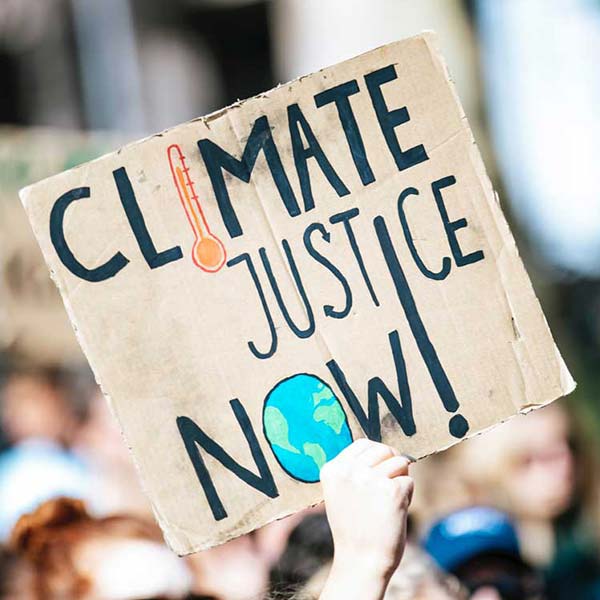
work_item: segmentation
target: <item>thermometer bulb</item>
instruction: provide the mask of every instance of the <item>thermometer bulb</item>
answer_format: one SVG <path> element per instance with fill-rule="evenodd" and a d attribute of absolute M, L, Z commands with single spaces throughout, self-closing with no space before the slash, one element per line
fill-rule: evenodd
<path fill-rule="evenodd" d="M 220 239 L 211 232 L 203 212 L 183 154 L 178 144 L 170 145 L 167 151 L 172 175 L 182 205 L 195 237 L 192 253 L 192 259 L 195 265 L 207 272 L 216 272 L 224 265 L 226 258 L 226 250 Z"/>

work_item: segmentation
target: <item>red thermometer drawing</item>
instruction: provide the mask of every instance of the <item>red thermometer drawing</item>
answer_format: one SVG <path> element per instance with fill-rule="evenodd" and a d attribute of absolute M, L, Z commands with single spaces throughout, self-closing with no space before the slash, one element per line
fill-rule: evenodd
<path fill-rule="evenodd" d="M 226 250 L 222 243 L 210 230 L 201 207 L 183 154 L 179 145 L 173 143 L 167 150 L 172 176 L 188 220 L 194 233 L 195 239 L 192 251 L 192 259 L 195 265 L 207 272 L 216 272 L 224 265 L 226 258 Z"/>

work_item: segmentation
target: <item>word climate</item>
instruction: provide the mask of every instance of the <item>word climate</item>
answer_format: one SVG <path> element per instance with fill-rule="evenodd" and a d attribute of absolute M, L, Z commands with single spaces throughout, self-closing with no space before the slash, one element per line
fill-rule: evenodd
<path fill-rule="evenodd" d="M 338 361 L 332 358 L 325 365 L 331 377 L 330 383 L 308 373 L 295 373 L 279 381 L 263 399 L 263 433 L 281 467 L 292 477 L 303 482 L 318 482 L 320 467 L 353 441 L 346 414 L 331 385 L 332 381 L 367 437 L 381 441 L 380 403 L 381 399 L 406 437 L 416 433 L 409 379 L 398 330 L 394 329 L 387 336 L 396 376 L 395 395 L 380 376 L 368 379 L 366 411 Z M 224 227 L 231 241 L 244 235 L 244 226 L 235 209 L 241 201 L 229 190 L 234 179 L 249 185 L 261 152 L 284 210 L 291 220 L 316 208 L 311 173 L 318 169 L 339 198 L 352 194 L 333 166 L 298 102 L 285 106 L 292 160 L 302 199 L 296 197 L 266 114 L 253 121 L 242 152 L 237 155 L 208 137 L 196 142 Z M 280 247 L 306 315 L 306 324 L 296 324 L 284 299 L 269 253 L 264 246 L 226 259 L 225 244 L 210 231 L 180 146 L 172 143 L 167 150 L 173 181 L 196 239 L 191 259 L 204 271 L 215 272 L 225 265 L 230 269 L 245 269 L 255 292 L 258 314 L 263 314 L 267 342 L 245 341 L 255 360 L 266 361 L 277 353 L 280 338 L 273 314 L 277 310 L 293 334 L 301 339 L 310 338 L 316 331 L 315 307 L 310 302 L 289 239 L 280 239 Z M 427 190 L 408 186 L 396 193 L 397 214 L 410 255 L 423 277 L 439 281 L 446 279 L 454 266 L 460 268 L 484 259 L 483 250 L 464 252 L 456 232 L 468 226 L 466 218 L 450 219 L 443 192 L 458 183 L 452 173 L 430 182 Z M 358 205 L 331 213 L 326 221 L 314 221 L 297 232 L 307 255 L 339 283 L 345 301 L 339 307 L 326 303 L 321 307 L 326 318 L 345 320 L 351 315 L 355 294 L 343 269 L 354 262 L 374 306 L 381 305 L 355 231 L 366 228 Z M 273 499 L 280 494 L 246 409 L 238 397 L 229 403 L 252 455 L 258 474 L 240 464 L 192 418 L 179 415 L 175 422 L 216 521 L 228 516 L 201 453 L 205 452 L 248 485 Z M 371 220 L 381 253 L 411 334 L 445 410 L 453 415 L 448 424 L 451 436 L 462 439 L 470 428 L 467 419 L 457 412 L 460 405 L 422 318 L 384 217 L 380 214 Z M 424 144 L 402 149 L 397 129 L 411 120 L 407 106 L 390 108 L 384 98 L 383 87 L 398 78 L 392 63 L 363 76 L 375 123 L 398 171 L 406 171 L 431 159 Z M 344 145 L 364 188 L 376 182 L 376 173 L 370 162 L 350 99 L 362 91 L 356 78 L 315 94 L 312 100 L 318 110 L 335 110 Z M 66 210 L 73 203 L 92 196 L 89 186 L 69 190 L 56 201 L 50 214 L 50 238 L 63 265 L 76 277 L 95 284 L 112 278 L 125 270 L 131 260 L 119 251 L 100 265 L 84 265 L 66 239 L 64 231 Z M 180 245 L 158 251 L 125 165 L 111 172 L 124 214 L 150 271 L 185 258 Z M 411 200 L 433 202 L 446 242 L 436 270 L 426 264 L 416 247 L 406 207 Z M 323 243 L 344 245 L 349 256 L 339 265 L 322 252 Z M 260 281 L 265 276 L 273 294 L 267 295 Z M 368 201 L 384 202 L 390 199 L 367 197 Z M 276 307 L 270 307 L 267 297 L 275 297 Z"/>

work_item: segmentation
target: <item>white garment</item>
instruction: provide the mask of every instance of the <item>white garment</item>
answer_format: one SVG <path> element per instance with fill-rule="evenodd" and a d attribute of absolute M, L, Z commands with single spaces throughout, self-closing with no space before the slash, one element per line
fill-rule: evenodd
<path fill-rule="evenodd" d="M 40 439 L 29 439 L 0 454 L 0 540 L 6 540 L 13 526 L 21 515 L 32 511 L 41 503 L 54 497 L 65 496 L 87 500 L 90 490 L 88 474 L 84 464 L 72 454 L 52 442 Z"/>

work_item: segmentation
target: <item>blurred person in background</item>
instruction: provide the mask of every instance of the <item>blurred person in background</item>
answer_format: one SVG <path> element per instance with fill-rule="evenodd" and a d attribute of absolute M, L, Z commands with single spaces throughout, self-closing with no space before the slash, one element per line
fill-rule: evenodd
<path fill-rule="evenodd" d="M 62 446 L 69 445 L 76 428 L 76 416 L 68 401 L 62 375 L 57 369 L 16 369 L 6 377 L 2 391 L 2 427 L 10 444 L 17 444 L 28 439 L 46 439 Z"/>
<path fill-rule="evenodd" d="M 516 531 L 508 516 L 493 508 L 477 506 L 460 510 L 450 514 L 433 524 L 423 540 L 423 545 L 429 554 L 444 571 L 454 574 L 469 591 L 471 600 L 542 600 L 546 598 L 542 576 L 522 558 Z"/>
<path fill-rule="evenodd" d="M 107 401 L 96 384 L 87 387 L 85 394 L 87 401 L 86 413 L 75 433 L 73 441 L 73 451 L 85 463 L 93 495 L 88 501 L 88 508 L 96 515 L 108 515 L 112 513 L 125 513 L 151 517 L 151 507 L 142 490 L 131 455 L 123 438 L 116 418 L 112 415 Z"/>
<path fill-rule="evenodd" d="M 13 565 L 5 571 L 5 597 L 26 600 L 148 600 L 156 598 L 179 600 L 187 598 L 191 590 L 192 576 L 184 559 L 177 558 L 162 542 L 160 532 L 153 522 L 130 516 L 119 515 L 98 519 L 91 517 L 80 500 L 60 498 L 45 502 L 33 512 L 22 516 L 15 526 L 11 535 L 10 546 L 14 554 Z"/>
<path fill-rule="evenodd" d="M 90 489 L 85 465 L 68 447 L 77 428 L 77 416 L 67 396 L 67 389 L 58 370 L 13 370 L 6 378 L 0 395 L 0 425 L 10 446 L 0 455 L 0 540 L 5 539 L 14 523 L 21 514 L 33 509 L 41 502 L 57 495 L 69 495 L 84 498 Z"/>
<path fill-rule="evenodd" d="M 277 590 L 277 596 L 286 589 L 296 589 L 298 583 L 304 583 L 332 556 L 333 544 L 322 504 L 270 523 L 252 532 L 217 547 L 188 556 L 195 577 L 194 592 L 227 600 L 242 600 L 262 597 L 266 589 Z M 311 555 L 302 572 L 292 575 L 288 572 L 277 574 L 283 565 L 291 564 L 294 570 L 302 561 L 295 555 L 303 551 Z M 321 534 L 328 536 L 328 542 L 320 539 Z M 331 551 L 325 557 L 326 547 Z M 271 582 L 269 586 L 269 573 L 271 569 Z M 293 583 L 287 576 L 293 577 Z"/>
<path fill-rule="evenodd" d="M 197 596 L 213 598 L 217 600 L 257 600 L 262 598 L 267 589 L 268 577 L 268 566 L 257 548 L 254 534 L 248 534 L 234 539 L 224 544 L 190 555 L 186 557 L 193 576 L 192 590 Z"/>
<path fill-rule="evenodd" d="M 458 478 L 462 480 L 465 493 L 464 502 L 490 503 L 510 513 L 515 519 L 523 554 L 532 563 L 546 570 L 549 584 L 548 593 L 550 598 L 600 598 L 600 579 L 597 469 L 592 466 L 581 437 L 576 435 L 564 404 L 555 403 L 526 416 L 519 415 L 484 435 L 469 440 L 452 450 L 449 459 Z"/>
<path fill-rule="evenodd" d="M 3 546 L 0 546 L 0 600 L 36 600 L 29 594 L 25 593 L 25 590 L 30 588 L 30 570 L 25 567 L 23 562 L 14 552 Z"/>
<path fill-rule="evenodd" d="M 119 515 L 93 519 L 79 500 L 59 498 L 44 503 L 31 513 L 21 516 L 11 534 L 10 547 L 13 552 L 12 564 L 3 567 L 6 581 L 4 598 L 27 600 L 127 600 L 180 599 L 198 597 L 189 560 L 176 558 L 160 541 L 160 532 L 152 522 L 132 516 Z M 412 481 L 408 475 L 409 461 L 390 447 L 363 439 L 353 443 L 322 469 L 322 481 L 326 507 L 334 541 L 334 559 L 320 595 L 321 600 L 346 600 L 352 597 L 362 600 L 380 600 L 401 560 L 406 542 L 406 519 L 412 493 Z M 235 578 L 243 585 L 247 571 L 237 572 L 221 562 L 212 567 L 222 579 Z M 258 598 L 248 586 L 244 595 L 214 595 L 218 599 Z M 439 596 L 440 600 L 446 600 L 454 596 Z"/>
<path fill-rule="evenodd" d="M 398 568 L 393 575 L 383 600 L 466 600 L 467 592 L 456 578 L 440 569 L 430 557 L 415 544 L 408 544 L 401 562 Z"/>
<path fill-rule="evenodd" d="M 289 516 L 272 522 L 255 531 L 256 541 L 259 552 L 263 557 L 269 569 L 275 568 L 289 544 L 290 535 L 300 523 L 308 516 L 314 514 L 319 515 L 323 515 L 323 505 L 317 505 L 317 506 L 300 511 Z"/>
<path fill-rule="evenodd" d="M 120 431 L 117 421 L 111 413 L 108 402 L 94 384 L 88 391 L 90 398 L 85 417 L 75 435 L 73 449 L 80 458 L 85 461 L 93 494 L 87 502 L 90 512 L 95 516 L 107 516 L 113 514 L 126 514 L 152 519 L 151 508 L 141 489 L 133 461 Z M 195 595 L 223 600 L 241 600 L 260 598 L 266 590 L 269 565 L 264 542 L 259 549 L 258 541 L 259 531 L 237 538 L 220 546 L 190 555 L 186 558 L 192 578 L 191 588 Z M 272 534 L 268 539 L 274 541 Z M 271 552 L 278 550 L 270 548 Z"/>
<path fill-rule="evenodd" d="M 467 592 L 455 577 L 442 571 L 427 554 L 416 545 L 408 542 L 399 566 L 392 575 L 383 600 L 467 600 Z M 306 583 L 299 592 L 291 596 L 293 600 L 313 600 L 318 598 L 323 589 L 331 567 L 329 563 L 317 571 Z M 274 593 L 274 599 L 284 600 L 290 597 L 289 592 Z"/>
<path fill-rule="evenodd" d="M 334 552 L 334 543 L 330 528 L 325 513 L 320 511 L 312 514 L 307 514 L 296 526 L 290 534 L 285 547 L 278 561 L 274 564 L 270 574 L 270 590 L 277 597 L 285 598 L 291 596 L 297 591 L 307 585 L 311 581 L 310 588 L 313 592 L 323 586 Z"/>

